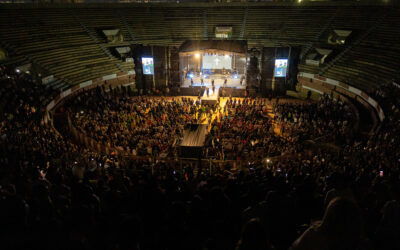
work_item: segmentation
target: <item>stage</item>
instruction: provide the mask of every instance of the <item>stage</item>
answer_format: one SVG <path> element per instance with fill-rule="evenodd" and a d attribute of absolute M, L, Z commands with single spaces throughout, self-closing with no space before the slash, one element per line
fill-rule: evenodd
<path fill-rule="evenodd" d="M 239 75 L 238 78 L 232 78 L 234 77 L 227 78 L 227 83 L 228 84 L 224 85 L 225 78 L 221 76 L 217 75 L 212 75 L 206 78 L 203 78 L 203 84 L 201 84 L 201 77 L 185 78 L 181 87 L 185 88 L 190 87 L 202 87 L 200 86 L 208 87 L 212 90 L 212 80 L 214 80 L 214 85 L 216 88 L 221 87 L 227 87 L 239 89 L 245 89 L 246 87 L 246 80 L 242 80 L 242 84 L 240 84 L 241 79 L 242 75 Z M 193 84 L 191 84 L 191 80 L 193 80 Z"/>
<path fill-rule="evenodd" d="M 226 43 L 203 41 L 188 42 L 180 48 L 179 56 L 180 88 L 180 94 L 185 95 L 197 96 L 201 98 L 204 103 L 214 104 L 219 97 L 227 96 L 240 97 L 246 96 L 247 76 L 247 66 L 246 47 L 244 43 L 235 43 L 231 46 L 226 46 Z M 207 97 L 207 87 L 209 90 L 209 94 Z"/>

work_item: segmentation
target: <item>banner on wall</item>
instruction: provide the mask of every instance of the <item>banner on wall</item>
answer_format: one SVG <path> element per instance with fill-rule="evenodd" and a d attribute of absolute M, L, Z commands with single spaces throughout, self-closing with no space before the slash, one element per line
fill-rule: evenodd
<path fill-rule="evenodd" d="M 224 39 L 230 39 L 232 36 L 232 26 L 218 26 L 216 27 L 215 28 L 215 38 Z"/>
<path fill-rule="evenodd" d="M 42 84 L 47 84 L 53 81 L 55 80 L 53 79 L 55 79 L 53 75 L 48 76 L 44 77 L 42 79 Z"/>

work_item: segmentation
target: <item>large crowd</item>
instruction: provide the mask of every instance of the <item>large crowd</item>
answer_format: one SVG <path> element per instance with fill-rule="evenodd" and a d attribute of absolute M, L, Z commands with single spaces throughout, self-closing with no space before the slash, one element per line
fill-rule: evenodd
<path fill-rule="evenodd" d="M 287 103 L 279 104 L 274 107 L 275 115 L 281 126 L 283 134 L 286 130 L 288 136 L 302 136 L 302 139 L 310 139 L 315 140 L 324 137 L 329 137 L 323 139 L 332 142 L 344 143 L 339 140 L 345 137 L 345 135 L 349 136 L 353 132 L 354 116 L 351 111 L 349 106 L 339 99 L 335 100 L 330 96 L 324 95 L 315 103 L 308 103 L 304 104 L 300 103 Z"/>
<path fill-rule="evenodd" d="M 218 103 L 214 105 L 202 104 L 199 99 L 185 98 L 173 98 L 132 96 L 126 91 L 111 90 L 107 92 L 103 89 L 97 88 L 87 92 L 68 103 L 68 109 L 73 125 L 90 138 L 111 148 L 115 148 L 126 154 L 135 156 L 176 157 L 179 145 L 183 138 L 183 131 L 188 123 L 210 122 L 210 128 L 205 143 L 205 149 L 203 157 L 221 160 L 260 160 L 266 157 L 287 154 L 297 154 L 303 150 L 303 142 L 308 140 L 322 142 L 329 142 L 341 144 L 352 141 L 354 118 L 348 106 L 340 100 L 334 100 L 329 96 L 323 95 L 318 102 L 272 102 L 266 99 L 237 98 L 229 98 L 223 106 Z M 272 106 L 273 111 L 267 111 Z M 273 119 L 269 114 L 273 113 Z"/>
<path fill-rule="evenodd" d="M 206 143 L 207 157 L 213 156 L 222 160 L 259 160 L 269 155 L 275 155 L 285 151 L 282 146 L 292 144 L 290 141 L 278 136 L 274 131 L 273 121 L 268 115 L 267 104 L 268 100 L 260 99 L 253 100 L 251 99 L 228 99 L 218 119 L 213 120 L 211 130 Z"/>
<path fill-rule="evenodd" d="M 206 119 L 205 115 L 199 107 L 199 103 L 190 98 L 170 98 L 166 99 L 162 98 L 137 97 L 131 98 L 124 93 L 115 94 L 115 91 L 105 92 L 98 88 L 88 92 L 84 95 L 73 100 L 68 107 L 68 111 L 71 115 L 72 123 L 89 137 L 95 139 L 96 141 L 118 149 L 134 156 L 155 156 L 172 157 L 176 156 L 178 146 L 182 138 L 184 129 L 187 124 L 196 123 L 201 119 Z"/>
<path fill-rule="evenodd" d="M 212 124 L 212 129 L 206 144 L 207 148 L 207 155 L 215 156 L 220 159 L 232 159 L 236 160 L 240 159 L 251 160 L 284 154 L 296 154 L 304 150 L 302 142 L 309 140 L 328 141 L 332 142 L 342 138 L 345 134 L 349 134 L 352 130 L 351 123 L 352 121 L 350 109 L 340 100 L 333 100 L 329 96 L 325 95 L 321 97 L 318 103 L 304 103 L 282 102 L 270 103 L 273 108 L 273 120 L 268 114 L 268 101 L 265 99 L 229 99 L 224 107 L 223 111 L 219 119 L 215 119 Z M 275 131 L 276 126 L 279 132 Z"/>
<path fill-rule="evenodd" d="M 181 138 L 185 124 L 213 118 L 206 144 L 207 156 L 223 159 L 252 159 L 247 167 L 239 170 L 229 165 L 211 170 L 199 163 L 179 165 L 176 161 L 161 160 L 150 162 L 122 158 L 93 151 L 76 143 L 66 130 L 61 133 L 42 121 L 45 106 L 56 94 L 29 75 L 4 67 L 0 71 L 1 110 L 0 137 L 0 221 L 2 248 L 7 249 L 247 249 L 400 249 L 400 178 L 399 166 L 400 162 L 400 118 L 398 98 L 385 96 L 381 102 L 387 101 L 386 119 L 372 137 L 346 139 L 353 122 L 345 104 L 325 96 L 319 102 L 301 105 L 282 103 L 270 103 L 275 117 L 268 117 L 267 101 L 258 99 L 229 100 L 225 108 L 205 107 L 191 99 L 171 98 L 132 97 L 99 88 L 76 97 L 66 105 L 64 112 L 71 115 L 71 123 L 96 140 L 138 154 L 165 154 L 170 157 L 175 154 L 174 148 Z M 339 152 L 334 152 L 321 147 L 307 153 L 302 143 L 307 140 L 321 140 L 339 145 Z M 267 164 L 260 159 L 285 151 L 291 152 L 290 156 L 274 158 Z M 397 94 L 396 86 L 389 86 L 388 95 Z"/>

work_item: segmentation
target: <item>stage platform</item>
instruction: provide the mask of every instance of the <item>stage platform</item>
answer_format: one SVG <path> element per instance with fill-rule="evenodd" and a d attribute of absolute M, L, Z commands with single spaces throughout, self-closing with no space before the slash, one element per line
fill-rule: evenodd
<path fill-rule="evenodd" d="M 245 90 L 246 89 L 240 89 L 233 87 L 215 87 L 218 88 L 219 96 L 220 97 L 246 97 Z M 195 87 L 181 87 L 180 90 L 180 96 L 194 96 L 198 97 L 199 96 L 203 97 L 206 89 L 206 87 L 197 86 Z M 211 93 L 212 91 L 212 87 L 210 92 Z"/>
<path fill-rule="evenodd" d="M 189 158 L 198 158 L 202 156 L 203 149 L 207 132 L 207 125 L 205 124 L 192 124 L 187 126 L 186 126 L 183 133 L 183 139 L 180 145 L 180 148 L 179 153 L 180 157 Z"/>
<path fill-rule="evenodd" d="M 209 87 L 209 93 L 207 96 L 207 90 L 208 89 L 204 90 L 203 95 L 201 98 L 201 102 L 202 104 L 206 104 L 210 105 L 217 104 L 217 102 L 219 95 L 219 87 L 216 87 L 214 92 L 211 87 L 210 89 Z"/>
<path fill-rule="evenodd" d="M 232 78 L 227 78 L 227 83 L 228 84 L 224 85 L 224 78 L 220 77 L 211 76 L 208 78 L 203 78 L 203 84 L 201 84 L 201 78 L 199 77 L 193 77 L 193 83 L 192 87 L 207 87 L 212 88 L 212 80 L 214 80 L 214 86 L 217 87 L 227 87 L 241 89 L 245 89 L 246 87 L 245 80 L 240 84 L 240 75 L 238 79 Z M 191 79 L 187 78 L 185 78 L 181 87 L 191 87 Z"/>
<path fill-rule="evenodd" d="M 207 125 L 203 124 L 191 124 L 184 128 L 183 137 L 183 139 L 180 145 L 181 147 L 185 146 L 186 147 L 200 147 L 204 146 L 205 139 L 207 132 Z"/>

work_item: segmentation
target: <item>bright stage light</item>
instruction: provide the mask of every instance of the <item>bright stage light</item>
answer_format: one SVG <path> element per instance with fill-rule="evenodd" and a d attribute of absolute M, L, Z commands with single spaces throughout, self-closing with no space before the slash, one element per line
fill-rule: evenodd
<path fill-rule="evenodd" d="M 16 72 L 19 73 L 21 71 L 18 69 L 16 69 Z"/>
<path fill-rule="evenodd" d="M 192 73 L 188 74 L 189 79 L 190 78 L 193 78 L 195 76 L 193 75 L 195 74 Z"/>
<path fill-rule="evenodd" d="M 233 79 L 238 79 L 238 75 L 236 74 L 235 73 L 233 77 L 235 78 Z"/>
<path fill-rule="evenodd" d="M 226 53 L 225 58 L 229 58 L 229 55 L 227 54 Z"/>
<path fill-rule="evenodd" d="M 196 59 L 199 59 L 200 58 L 200 54 L 198 53 L 196 53 L 195 56 Z"/>

